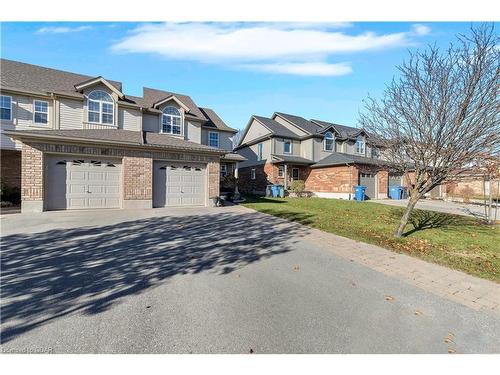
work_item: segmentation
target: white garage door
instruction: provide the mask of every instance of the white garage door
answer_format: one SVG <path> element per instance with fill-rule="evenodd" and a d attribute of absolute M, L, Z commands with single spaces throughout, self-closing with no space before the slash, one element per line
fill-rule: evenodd
<path fill-rule="evenodd" d="M 47 209 L 80 209 L 103 208 L 120 208 L 121 187 L 121 161 L 119 160 L 96 158 L 84 158 L 80 156 L 66 156 L 68 155 L 57 156 L 53 155 L 48 158 L 47 163 Z"/>
<path fill-rule="evenodd" d="M 180 163 L 165 162 L 155 161 L 153 175 L 153 207 L 178 206 L 188 206 L 205 205 L 206 190 L 205 165 L 200 164 Z"/>

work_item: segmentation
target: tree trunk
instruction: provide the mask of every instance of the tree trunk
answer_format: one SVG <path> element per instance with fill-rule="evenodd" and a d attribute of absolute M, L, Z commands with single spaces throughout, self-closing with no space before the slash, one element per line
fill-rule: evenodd
<path fill-rule="evenodd" d="M 410 197 L 409 202 L 402 217 L 401 216 L 400 222 L 394 234 L 395 237 L 399 238 L 401 237 L 406 226 L 409 220 L 411 214 L 415 206 L 419 199 L 415 194 L 410 194 Z"/>

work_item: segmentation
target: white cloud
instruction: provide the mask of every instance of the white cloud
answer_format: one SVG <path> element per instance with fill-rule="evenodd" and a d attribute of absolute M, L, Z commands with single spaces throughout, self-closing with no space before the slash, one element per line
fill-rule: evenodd
<path fill-rule="evenodd" d="M 142 25 L 131 31 L 129 35 L 112 46 L 112 51 L 124 53 L 154 53 L 170 59 L 174 59 L 221 64 L 232 67 L 242 67 L 258 71 L 318 76 L 347 74 L 353 71 L 347 63 L 330 64 L 326 62 L 334 56 L 405 46 L 412 43 L 412 37 L 419 33 L 415 27 L 407 32 L 376 34 L 371 31 L 352 35 L 338 29 L 347 29 L 352 25 L 346 23 L 340 24 L 276 23 L 166 23 Z"/>
<path fill-rule="evenodd" d="M 417 35 L 421 36 L 429 34 L 431 30 L 431 28 L 425 25 L 421 24 L 413 24 L 412 27 L 413 32 Z"/>
<path fill-rule="evenodd" d="M 339 63 L 333 64 L 321 62 L 306 62 L 302 63 L 281 63 L 259 64 L 250 64 L 240 65 L 240 67 L 256 71 L 284 74 L 289 74 L 305 76 L 337 76 L 346 75 L 352 73 L 352 67 L 347 63 Z"/>
<path fill-rule="evenodd" d="M 79 32 L 91 29 L 91 26 L 85 25 L 83 26 L 72 27 L 62 26 L 51 26 L 43 27 L 37 30 L 37 33 L 56 34 L 61 34 L 68 33 Z"/>

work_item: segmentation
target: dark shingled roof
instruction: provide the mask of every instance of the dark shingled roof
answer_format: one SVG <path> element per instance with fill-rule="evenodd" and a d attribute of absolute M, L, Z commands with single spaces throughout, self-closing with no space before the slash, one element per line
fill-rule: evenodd
<path fill-rule="evenodd" d="M 50 92 L 66 93 L 67 95 L 81 96 L 81 94 L 75 91 L 75 85 L 98 77 L 88 76 L 29 64 L 5 59 L 0 59 L 0 86 L 4 88 L 10 88 L 43 93 Z M 122 87 L 121 82 L 105 79 L 116 88 L 121 91 Z"/>
<path fill-rule="evenodd" d="M 253 118 L 260 122 L 269 129 L 272 133 L 274 135 L 287 138 L 293 138 L 297 139 L 301 137 L 297 134 L 293 132 L 281 124 L 269 118 L 254 115 Z"/>
<path fill-rule="evenodd" d="M 272 158 L 277 160 L 279 162 L 293 163 L 300 164 L 314 164 L 314 161 L 309 159 L 304 158 L 299 156 L 287 155 L 281 155 L 271 154 Z"/>
<path fill-rule="evenodd" d="M 156 103 L 172 95 L 179 99 L 183 104 L 189 108 L 189 113 L 187 114 L 206 121 L 207 119 L 189 96 L 181 94 L 170 92 L 144 87 L 143 90 L 143 100 L 146 107 L 152 107 Z"/>
<path fill-rule="evenodd" d="M 323 130 L 323 127 L 310 121 L 309 121 L 302 117 L 284 113 L 280 112 L 275 112 L 275 114 L 280 116 L 284 118 L 294 124 L 301 129 L 307 133 L 311 134 L 315 134 Z"/>
<path fill-rule="evenodd" d="M 333 152 L 333 153 L 314 164 L 312 167 L 322 167 L 339 165 L 352 164 L 362 164 L 379 165 L 384 164 L 384 161 L 377 159 L 343 153 Z"/>
<path fill-rule="evenodd" d="M 361 131 L 361 129 L 353 127 L 338 124 L 319 120 L 312 119 L 311 121 L 320 125 L 325 129 L 329 127 L 333 127 L 339 134 L 341 138 L 352 138 L 356 135 Z"/>
<path fill-rule="evenodd" d="M 231 128 L 224 123 L 224 122 L 212 109 L 208 108 L 204 108 L 200 107 L 200 109 L 204 115 L 208 120 L 208 122 L 204 124 L 204 126 L 211 127 L 215 128 L 219 130 L 231 132 L 235 133 L 238 131 L 235 129 Z"/>
<path fill-rule="evenodd" d="M 142 146 L 146 147 L 155 146 L 170 149 L 180 149 L 188 151 L 198 151 L 220 153 L 228 152 L 189 141 L 165 134 L 117 129 L 73 129 L 71 130 L 19 130 L 3 131 L 7 135 L 16 138 L 38 138 L 59 137 L 68 138 L 69 141 L 73 139 L 95 141 L 119 143 L 125 145 Z"/>

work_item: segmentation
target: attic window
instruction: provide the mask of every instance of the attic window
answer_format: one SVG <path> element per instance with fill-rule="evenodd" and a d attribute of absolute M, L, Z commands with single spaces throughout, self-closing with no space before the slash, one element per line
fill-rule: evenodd
<path fill-rule="evenodd" d="M 360 135 L 356 139 L 356 153 L 365 155 L 365 144 L 364 137 Z"/>
<path fill-rule="evenodd" d="M 334 137 L 332 132 L 329 131 L 325 133 L 323 144 L 324 151 L 330 151 L 330 152 L 334 150 Z"/>
<path fill-rule="evenodd" d="M 180 111 L 176 108 L 172 106 L 169 106 L 164 108 L 162 116 L 162 123 L 161 132 L 167 134 L 180 135 L 182 127 L 182 119 Z"/>

